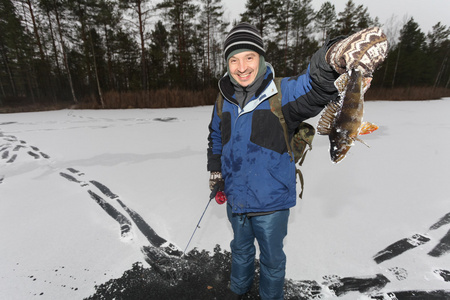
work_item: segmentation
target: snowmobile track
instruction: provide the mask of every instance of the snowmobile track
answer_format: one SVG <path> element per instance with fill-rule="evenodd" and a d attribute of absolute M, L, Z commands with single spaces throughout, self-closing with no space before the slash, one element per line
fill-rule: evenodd
<path fill-rule="evenodd" d="M 84 181 L 76 178 L 83 178 L 86 174 L 74 168 L 65 169 L 73 175 L 64 172 L 60 172 L 60 175 L 70 181 L 78 184 L 85 189 L 87 189 L 90 196 L 94 201 L 100 205 L 105 212 L 120 224 L 122 238 L 131 236 L 132 223 L 125 215 L 121 213 L 110 203 L 101 196 L 93 191 L 94 188 L 109 199 L 117 201 L 120 206 L 130 217 L 136 226 L 152 246 L 161 250 L 167 255 L 181 257 L 183 253 L 179 248 L 157 234 L 149 224 L 145 221 L 143 217 L 126 205 L 124 203 L 117 194 L 111 191 L 111 189 L 105 185 L 95 180 Z"/>

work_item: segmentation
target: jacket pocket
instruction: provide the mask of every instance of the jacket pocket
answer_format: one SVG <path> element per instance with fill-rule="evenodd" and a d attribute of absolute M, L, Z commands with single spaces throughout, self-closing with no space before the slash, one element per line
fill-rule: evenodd
<path fill-rule="evenodd" d="M 223 112 L 222 115 L 221 125 L 222 145 L 224 145 L 228 143 L 230 139 L 231 135 L 231 116 L 230 112 Z"/>
<path fill-rule="evenodd" d="M 275 151 L 281 154 L 288 151 L 287 150 L 283 129 L 277 116 L 269 110 L 254 110 L 252 120 L 252 125 L 250 139 L 251 142 L 267 149 Z"/>

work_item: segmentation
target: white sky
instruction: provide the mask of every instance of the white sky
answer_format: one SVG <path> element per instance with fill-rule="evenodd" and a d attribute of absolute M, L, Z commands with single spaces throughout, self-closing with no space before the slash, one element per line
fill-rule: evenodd
<path fill-rule="evenodd" d="M 409 20 L 410 16 L 419 24 L 420 28 L 425 34 L 431 31 L 432 26 L 439 22 L 449 27 L 450 7 L 450 0 L 430 0 L 426 1 L 422 0 L 354 0 L 355 5 L 362 5 L 368 8 L 369 15 L 373 18 L 378 17 L 381 23 L 384 24 L 394 15 L 399 23 L 404 25 L 404 19 Z M 226 8 L 225 17 L 231 20 L 239 18 L 239 14 L 244 12 L 246 0 L 222 0 Z M 331 1 L 335 6 L 337 13 L 343 11 L 344 7 L 348 0 L 336 0 Z M 326 0 L 313 0 L 313 7 L 317 11 Z"/>

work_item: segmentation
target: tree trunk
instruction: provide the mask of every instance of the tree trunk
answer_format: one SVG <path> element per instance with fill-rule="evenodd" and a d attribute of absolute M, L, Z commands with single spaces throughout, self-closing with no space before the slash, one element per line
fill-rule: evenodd
<path fill-rule="evenodd" d="M 147 79 L 147 69 L 146 65 L 147 65 L 146 61 L 145 48 L 144 27 L 143 20 L 143 14 L 141 6 L 142 2 L 138 0 L 137 7 L 138 11 L 139 31 L 141 46 L 141 60 L 142 80 L 142 86 L 145 92 L 146 91 L 148 90 Z"/>
<path fill-rule="evenodd" d="M 42 62 L 46 60 L 40 38 L 38 31 L 32 6 L 30 0 L 26 0 L 30 14 L 33 26 L 33 31 L 39 51 L 41 58 Z"/>
<path fill-rule="evenodd" d="M 395 80 L 398 67 L 399 57 L 400 57 L 401 43 L 399 45 L 397 59 L 396 57 L 396 62 L 394 70 L 393 78 L 392 81 L 391 88 L 394 88 Z"/>
<path fill-rule="evenodd" d="M 1 80 L 1 76 L 0 79 L 0 88 L 1 94 L 4 98 L 6 95 L 4 89 L 3 84 Z M 0 105 L 3 105 L 3 102 L 1 96 L 0 99 Z"/>
<path fill-rule="evenodd" d="M 115 89 L 114 82 L 115 82 L 115 78 L 114 74 L 112 70 L 112 58 L 110 44 L 108 37 L 108 32 L 106 24 L 104 24 L 104 28 L 105 42 L 107 58 L 108 76 L 108 78 L 110 89 Z"/>
<path fill-rule="evenodd" d="M 9 78 L 11 86 L 13 96 L 17 96 L 17 92 L 15 83 L 14 79 L 9 62 L 9 60 L 4 46 L 1 42 L 0 45 L 0 50 L 2 57 L 3 62 Z"/>
<path fill-rule="evenodd" d="M 86 5 L 81 6 L 80 0 L 77 1 L 78 9 L 79 13 L 77 14 L 79 23 L 80 23 L 81 34 L 81 38 L 83 43 L 84 57 L 85 66 L 87 74 L 88 80 L 89 89 L 93 88 L 94 85 L 93 80 L 92 69 L 89 56 L 90 51 L 89 48 L 89 39 L 88 35 L 91 34 L 86 32 L 87 24 L 84 13 L 86 10 Z"/>
<path fill-rule="evenodd" d="M 68 60 L 66 52 L 65 45 L 63 38 L 62 30 L 60 21 L 59 14 L 56 7 L 57 7 L 56 2 L 58 0 L 54 0 L 55 8 L 55 13 L 57 24 L 58 31 L 61 45 L 63 55 L 64 63 L 68 77 L 70 87 L 73 100 L 75 104 L 78 104 L 78 101 L 76 97 L 74 89 L 71 75 L 69 67 Z"/>
<path fill-rule="evenodd" d="M 51 22 L 50 12 L 47 10 L 46 12 L 49 24 L 50 36 L 51 38 L 54 55 L 55 65 L 56 65 L 58 77 L 62 76 L 61 75 L 61 68 L 59 64 L 59 60 L 57 48 L 56 44 L 55 35 L 53 31 L 52 20 Z"/>
<path fill-rule="evenodd" d="M 94 68 L 96 80 L 97 88 L 101 106 L 103 108 L 105 108 L 104 100 L 103 98 L 102 91 L 99 80 L 99 75 L 96 61 L 96 57 L 93 42 L 91 33 L 88 27 L 89 37 L 90 43 L 92 51 Z"/>
<path fill-rule="evenodd" d="M 50 76 L 51 74 L 51 67 L 43 48 L 40 37 L 38 27 L 36 23 L 34 12 L 32 5 L 30 0 L 26 0 L 32 21 L 34 34 L 43 66 L 43 69 L 39 68 L 38 72 L 44 76 L 45 76 L 45 83 L 47 88 L 51 90 L 51 94 L 54 103 L 57 103 L 57 98 L 55 92 L 55 86 L 52 81 Z M 50 27 L 52 22 L 49 22 Z M 53 35 L 52 38 L 53 40 Z M 39 93 L 39 88 L 38 91 Z"/>
<path fill-rule="evenodd" d="M 433 86 L 433 90 L 439 85 L 441 78 L 446 66 L 447 62 L 447 55 L 442 62 L 441 66 L 440 67 L 439 71 L 437 75 Z"/>

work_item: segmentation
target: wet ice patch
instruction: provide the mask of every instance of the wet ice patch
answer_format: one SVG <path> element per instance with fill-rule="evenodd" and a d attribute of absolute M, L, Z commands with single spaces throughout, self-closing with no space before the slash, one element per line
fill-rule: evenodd
<path fill-rule="evenodd" d="M 160 117 L 152 119 L 155 121 L 166 122 L 178 121 L 178 118 L 174 117 Z"/>

